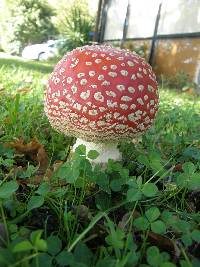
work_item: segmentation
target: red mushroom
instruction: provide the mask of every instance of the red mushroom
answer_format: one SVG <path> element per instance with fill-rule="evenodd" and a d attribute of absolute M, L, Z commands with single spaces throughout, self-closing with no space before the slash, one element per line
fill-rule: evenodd
<path fill-rule="evenodd" d="M 117 142 L 122 139 L 131 139 L 136 135 L 146 131 L 151 125 L 157 111 L 158 105 L 158 94 L 156 78 L 150 65 L 145 62 L 145 60 L 135 53 L 105 45 L 82 46 L 66 54 L 56 66 L 50 78 L 45 97 L 45 111 L 50 122 L 53 128 L 70 136 L 74 136 L 78 138 L 75 147 L 80 144 L 85 144 L 88 150 L 95 149 L 101 154 L 96 160 L 96 162 L 107 162 L 109 158 L 117 160 L 121 160 L 121 155 L 117 147 Z"/>

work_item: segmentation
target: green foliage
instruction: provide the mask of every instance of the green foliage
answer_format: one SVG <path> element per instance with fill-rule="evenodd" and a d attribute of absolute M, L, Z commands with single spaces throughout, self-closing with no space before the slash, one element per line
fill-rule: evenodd
<path fill-rule="evenodd" d="M 109 234 L 105 239 L 106 242 L 109 246 L 109 250 L 110 252 L 114 251 L 117 260 L 116 261 L 116 266 L 135 266 L 137 263 L 139 259 L 140 253 L 136 252 L 137 248 L 136 244 L 135 244 L 131 235 L 130 233 L 126 236 L 122 229 L 119 228 L 115 226 L 113 222 L 107 217 L 107 224 L 106 224 L 108 228 Z M 108 262 L 108 263 L 112 265 L 113 264 L 113 260 L 111 257 Z M 123 251 L 127 251 L 124 255 Z"/>
<path fill-rule="evenodd" d="M 69 153 L 69 148 L 74 140 L 57 133 L 51 128 L 43 112 L 43 93 L 45 86 L 40 80 L 46 79 L 52 69 L 52 65 L 2 59 L 0 87 L 0 111 L 0 214 L 0 266 L 4 267 L 11 266 L 39 266 L 102 267 L 106 266 L 117 267 L 150 266 L 154 267 L 193 266 L 200 266 L 199 255 L 200 229 L 199 231 L 200 214 L 198 193 L 199 194 L 200 167 L 199 158 L 200 151 L 199 146 L 200 134 L 199 130 L 200 120 L 199 111 L 200 105 L 199 98 L 194 99 L 186 94 L 178 94 L 173 91 L 160 91 L 160 107 L 154 126 L 144 135 L 131 142 L 122 141 L 119 146 L 123 154 L 123 162 L 119 163 L 110 160 L 105 168 L 99 165 L 93 166 L 88 159 L 98 158 L 98 153 L 92 150 L 87 153 L 84 145 L 79 146 L 74 153 Z M 42 171 L 36 161 L 37 155 L 19 153 L 5 145 L 21 137 L 27 144 L 35 135 L 44 147 L 49 157 L 48 170 Z M 19 90 L 29 88 L 24 92 Z"/>
<path fill-rule="evenodd" d="M 182 167 L 183 171 L 183 173 L 177 175 L 175 179 L 176 180 L 176 184 L 180 187 L 184 187 L 189 189 L 190 190 L 199 190 L 200 188 L 200 172 L 195 172 L 196 168 L 194 164 L 190 162 L 185 162 Z"/>
<path fill-rule="evenodd" d="M 20 52 L 22 48 L 29 44 L 39 43 L 43 42 L 52 37 L 56 34 L 56 30 L 52 22 L 53 11 L 46 1 L 46 0 L 39 1 L 35 0 L 20 0 L 14 1 L 4 0 L 3 11 L 0 16 L 0 34 L 2 37 L 2 43 L 3 47 L 6 52 L 16 53 Z"/>
<path fill-rule="evenodd" d="M 29 211 L 31 210 L 42 206 L 44 202 L 44 197 L 42 196 L 32 196 L 28 202 L 27 207 L 28 211 Z"/>
<path fill-rule="evenodd" d="M 152 207 L 146 211 L 144 216 L 140 217 L 139 217 L 134 221 L 134 225 L 140 230 L 147 230 L 149 227 L 152 231 L 153 232 L 159 234 L 164 234 L 166 231 L 166 226 L 164 222 L 160 220 L 158 220 L 159 216 L 160 216 L 160 212 L 158 208 L 156 207 Z"/>
<path fill-rule="evenodd" d="M 158 191 L 158 190 L 157 186 L 153 183 L 147 183 L 143 184 L 142 181 L 141 177 L 139 177 L 136 179 L 135 177 L 131 177 L 131 178 L 127 183 L 129 186 L 129 188 L 127 192 L 127 200 L 130 201 L 134 201 L 141 200 L 143 196 L 146 197 L 152 197 L 157 195 Z"/>
<path fill-rule="evenodd" d="M 60 50 L 61 54 L 64 54 L 66 51 L 71 50 L 79 46 L 86 44 L 90 41 L 89 33 L 93 30 L 94 30 L 94 18 L 90 15 L 87 1 L 83 0 L 76 1 L 74 0 L 68 4 L 64 3 L 64 5 L 59 8 L 57 12 L 57 26 L 60 33 L 65 39 L 66 40 L 62 46 Z"/>
<path fill-rule="evenodd" d="M 152 246 L 147 249 L 147 262 L 148 262 L 150 266 L 161 267 L 175 267 L 176 265 L 168 261 L 169 259 L 170 258 L 168 253 L 164 252 L 161 252 L 161 254 L 159 250 L 156 246 Z"/>
<path fill-rule="evenodd" d="M 0 190 L 0 198 L 4 199 L 8 198 L 18 189 L 18 185 L 16 181 L 9 181 L 7 182 L 6 182 L 2 184 L 1 183 Z"/>

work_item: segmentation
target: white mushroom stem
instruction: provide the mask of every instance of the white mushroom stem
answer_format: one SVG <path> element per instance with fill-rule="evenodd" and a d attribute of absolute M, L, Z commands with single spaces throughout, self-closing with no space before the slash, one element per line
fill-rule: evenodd
<path fill-rule="evenodd" d="M 85 145 L 86 147 L 86 153 L 87 153 L 91 150 L 96 150 L 99 154 L 99 156 L 94 160 L 89 160 L 93 163 L 96 164 L 106 164 L 110 158 L 111 159 L 117 161 L 121 161 L 122 159 L 122 155 L 117 147 L 117 143 L 100 143 L 88 142 L 78 138 L 76 142 L 73 147 L 73 151 L 80 145 Z"/>

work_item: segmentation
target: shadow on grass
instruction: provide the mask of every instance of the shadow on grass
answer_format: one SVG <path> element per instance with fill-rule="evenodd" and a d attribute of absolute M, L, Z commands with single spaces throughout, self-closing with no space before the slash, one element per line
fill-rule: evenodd
<path fill-rule="evenodd" d="M 23 68 L 27 70 L 27 69 L 32 70 L 40 71 L 42 73 L 50 73 L 53 69 L 53 65 L 49 65 L 44 63 L 42 63 L 31 61 L 24 61 L 19 59 L 5 58 L 0 58 L 0 67 L 3 66 L 9 67 L 11 66 Z"/>

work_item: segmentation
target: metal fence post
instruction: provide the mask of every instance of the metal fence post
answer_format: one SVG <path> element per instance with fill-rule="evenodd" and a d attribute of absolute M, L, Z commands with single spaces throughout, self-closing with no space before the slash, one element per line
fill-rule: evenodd
<path fill-rule="evenodd" d="M 124 46 L 124 44 L 126 40 L 127 33 L 129 21 L 130 9 L 130 5 L 129 1 L 128 1 L 126 14 L 123 27 L 123 36 L 121 41 L 120 48 L 123 48 Z"/>
<path fill-rule="evenodd" d="M 151 66 L 153 63 L 154 54 L 157 37 L 157 33 L 159 24 L 161 9 L 162 5 L 162 1 L 159 5 L 159 7 L 156 19 L 154 30 L 154 34 L 153 34 L 151 46 L 150 51 L 149 57 L 148 61 Z"/>
<path fill-rule="evenodd" d="M 104 41 L 104 36 L 106 25 L 107 19 L 107 15 L 108 7 L 110 3 L 110 0 L 104 0 L 103 2 L 102 13 L 100 25 L 99 35 L 98 38 L 98 42 L 101 43 Z"/>
<path fill-rule="evenodd" d="M 94 42 L 98 42 L 99 40 L 98 41 L 99 37 L 99 32 L 100 24 L 102 9 L 102 4 L 103 0 L 99 0 L 98 5 L 97 15 L 95 28 L 95 32 L 93 40 Z"/>

